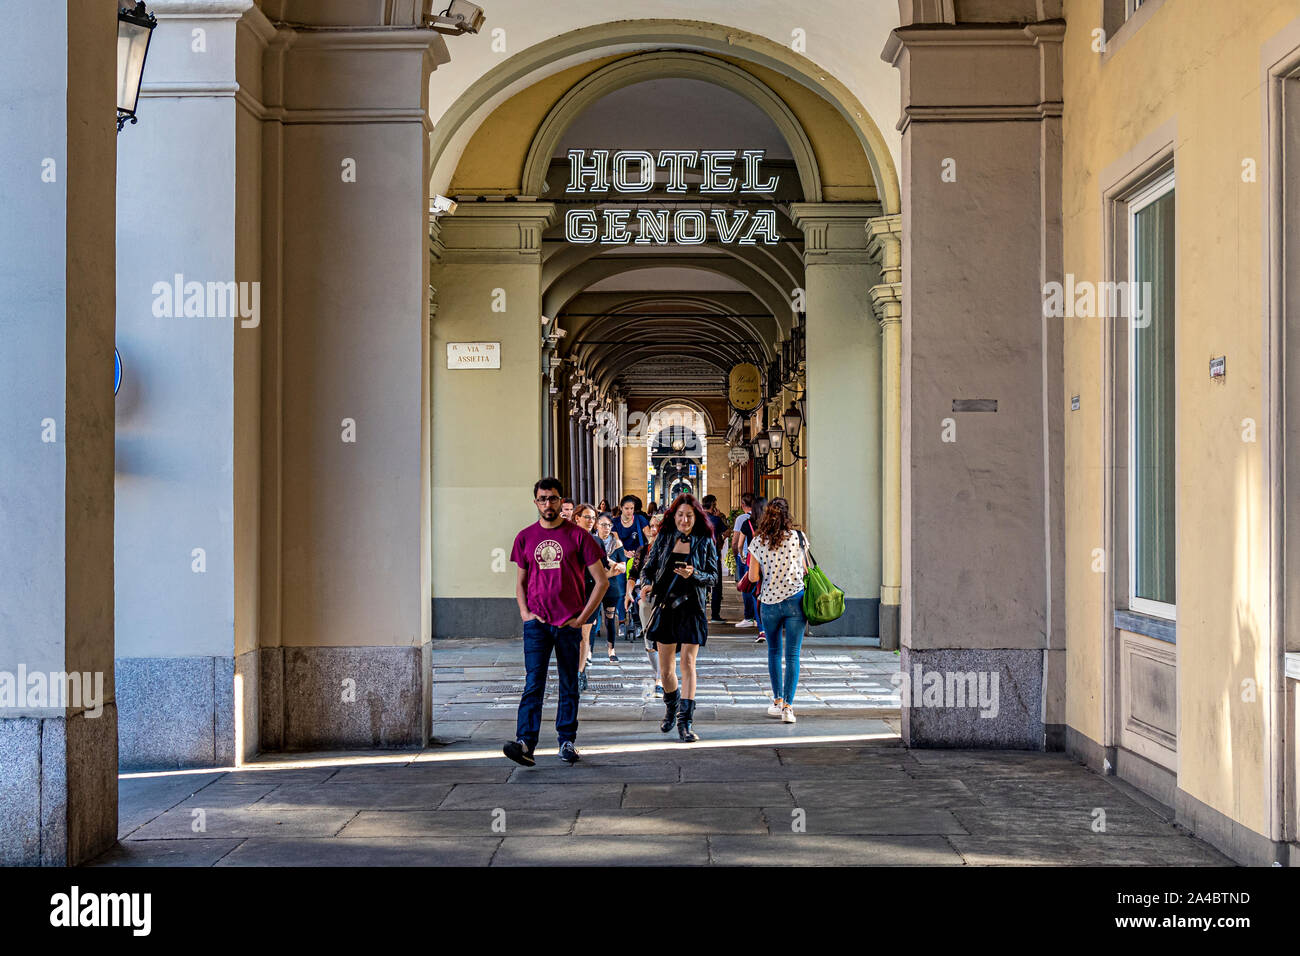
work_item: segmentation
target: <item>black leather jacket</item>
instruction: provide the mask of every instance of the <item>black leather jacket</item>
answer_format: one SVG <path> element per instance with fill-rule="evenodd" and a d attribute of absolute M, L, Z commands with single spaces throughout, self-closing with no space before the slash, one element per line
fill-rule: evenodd
<path fill-rule="evenodd" d="M 717 549 L 711 536 L 707 535 L 692 535 L 690 561 L 694 571 L 689 582 L 694 584 L 700 607 L 707 616 L 711 591 L 720 579 L 720 562 Z M 671 553 L 676 539 L 676 532 L 661 531 L 648 554 L 640 573 L 640 584 L 655 584 L 655 593 L 661 593 L 665 575 L 670 574 Z"/>

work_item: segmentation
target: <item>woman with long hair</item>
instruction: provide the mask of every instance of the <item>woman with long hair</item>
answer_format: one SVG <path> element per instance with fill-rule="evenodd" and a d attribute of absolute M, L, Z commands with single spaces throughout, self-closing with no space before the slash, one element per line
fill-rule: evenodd
<path fill-rule="evenodd" d="M 786 723 L 795 723 L 793 703 L 798 681 L 801 644 L 806 631 L 807 621 L 802 609 L 808 545 L 804 534 L 794 528 L 786 499 L 778 497 L 768 503 L 759 520 L 749 547 L 751 558 L 749 577 L 752 582 L 762 581 L 759 611 L 767 637 L 769 674 L 773 689 L 773 702 L 766 712 Z"/>
<path fill-rule="evenodd" d="M 652 547 L 642 570 L 642 600 L 652 599 L 651 617 L 646 637 L 657 644 L 666 713 L 660 729 L 667 734 L 676 722 L 680 741 L 693 742 L 699 739 L 693 728 L 696 684 L 696 661 L 699 650 L 707 641 L 707 613 L 711 591 L 720 573 L 720 561 L 707 518 L 692 494 L 681 494 L 665 511 L 663 529 Z M 681 681 L 679 686 L 676 671 L 676 657 L 679 647 L 681 655 Z"/>
<path fill-rule="evenodd" d="M 636 550 L 629 569 L 625 604 L 630 626 L 632 618 L 634 605 L 647 557 L 659 533 L 662 523 L 662 517 L 656 514 L 644 528 L 642 533 L 646 543 Z M 644 647 L 650 664 L 651 672 L 655 681 L 654 694 L 656 699 L 663 697 L 664 691 L 662 686 L 656 645 L 645 633 L 646 614 L 650 605 L 648 601 L 642 600 L 639 604 L 636 612 L 642 623 L 641 632 Z"/>
<path fill-rule="evenodd" d="M 602 609 L 598 606 L 589 620 L 581 625 L 582 644 L 579 650 L 578 673 L 580 690 L 586 690 L 588 683 L 587 668 L 590 662 L 593 625 L 598 628 Z M 594 526 L 597 516 L 594 506 L 588 503 L 581 503 L 575 507 L 572 520 L 580 528 L 594 535 Z M 586 574 L 586 585 L 588 597 L 595 583 L 589 574 Z M 608 571 L 610 563 L 607 555 L 602 558 Z"/>
<path fill-rule="evenodd" d="M 627 566 L 627 557 L 620 538 L 613 533 L 613 521 L 610 516 L 602 514 L 597 520 L 595 535 L 608 560 L 607 568 L 610 584 L 602 601 L 602 610 L 604 615 L 603 626 L 608 647 L 608 657 L 611 664 L 620 663 L 615 646 L 618 630 L 617 614 L 622 610 L 625 582 L 624 572 Z"/>
<path fill-rule="evenodd" d="M 743 526 L 741 531 L 742 557 L 748 563 L 749 549 L 767 504 L 767 499 L 760 496 L 752 499 L 752 509 L 748 520 Z M 736 626 L 757 626 L 759 632 L 753 643 L 760 644 L 766 641 L 765 627 L 759 609 L 759 602 L 751 591 L 747 591 L 742 594 L 744 605 L 744 619 Z"/>

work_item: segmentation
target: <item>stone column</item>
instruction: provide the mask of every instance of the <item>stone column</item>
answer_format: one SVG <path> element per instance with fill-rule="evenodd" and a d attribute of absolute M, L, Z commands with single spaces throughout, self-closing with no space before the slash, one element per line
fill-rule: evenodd
<path fill-rule="evenodd" d="M 1049 686 L 1063 685 L 1055 666 L 1061 587 L 1059 570 L 1060 442 L 1060 338 L 1043 319 L 1042 284 L 1060 262 L 1058 120 L 1062 109 L 1059 50 L 1065 23 L 1053 20 L 1023 25 L 959 23 L 910 25 L 895 30 L 883 54 L 903 75 L 903 393 L 902 664 L 904 676 L 903 738 L 911 746 L 961 746 L 1039 749 L 1059 745 L 1059 706 L 1045 718 Z M 974 676 L 997 703 L 990 709 L 925 690 Z M 994 235 L 988 224 L 1004 224 Z"/>
<path fill-rule="evenodd" d="M 567 452 L 568 470 L 565 482 L 566 495 L 576 499 L 578 495 L 579 467 L 578 428 L 575 411 L 571 407 L 567 416 Z"/>
<path fill-rule="evenodd" d="M 807 400 L 806 439 L 809 537 L 819 560 L 846 595 L 846 612 L 839 620 L 818 628 L 816 633 L 874 637 L 878 632 L 881 578 L 880 415 L 880 332 L 875 319 L 869 290 L 880 282 L 880 272 L 868 253 L 866 224 L 881 211 L 876 204 L 842 203 L 792 203 L 793 222 L 803 230 L 807 315 L 806 366 Z"/>
<path fill-rule="evenodd" d="M 0 73 L 6 95 L 4 135 L 0 136 L 0 209 L 0 532 L 0 581 L 4 590 L 0 619 L 0 865 L 76 865 L 113 845 L 117 830 L 117 720 L 113 668 L 114 623 L 113 534 L 114 408 L 113 397 L 116 29 L 114 4 L 51 2 L 7 17 L 8 39 Z M 140 124 L 121 134 L 130 137 L 154 120 L 142 103 Z M 54 675 L 80 674 L 75 685 Z"/>
<path fill-rule="evenodd" d="M 430 735 L 430 402 L 426 390 L 430 367 L 429 286 L 438 289 L 440 323 L 462 307 L 449 283 L 431 280 L 428 202 L 428 94 L 431 71 L 449 58 L 440 34 L 416 28 L 294 30 L 284 27 L 268 51 L 264 91 L 264 246 L 280 321 L 263 332 L 274 344 L 265 365 L 263 559 L 276 565 L 266 579 L 279 613 L 264 617 L 259 694 L 264 745 L 291 749 L 415 746 Z"/>
<path fill-rule="evenodd" d="M 119 137 L 117 296 L 117 342 L 126 371 L 117 402 L 117 456 L 115 540 L 117 660 L 120 762 L 124 769 L 230 765 L 257 750 L 259 587 L 258 543 L 263 329 L 277 327 L 274 296 L 263 295 L 262 243 L 256 225 L 262 212 L 262 54 L 277 33 L 252 0 L 163 0 L 150 5 L 158 16 L 140 100 L 141 122 Z M 235 675 L 240 674 L 242 708 L 236 714 Z"/>
<path fill-rule="evenodd" d="M 435 270 L 441 305 L 434 333 L 433 398 L 433 632 L 436 637 L 505 636 L 521 633 L 515 598 L 515 572 L 508 559 L 516 532 L 537 519 L 531 491 L 542 459 L 540 429 L 543 392 L 537 372 L 541 362 L 541 238 L 555 211 L 553 204 L 530 202 L 461 203 L 455 216 L 444 217 L 441 236 L 445 249 Z M 500 342 L 500 369 L 447 369 L 447 344 L 455 342 Z M 474 516 L 475 533 L 467 539 L 464 524 L 454 516 Z"/>
<path fill-rule="evenodd" d="M 897 649 L 899 645 L 899 625 L 902 584 L 901 573 L 902 400 L 901 391 L 902 353 L 902 283 L 901 214 L 872 219 L 867 226 L 869 250 L 880 266 L 883 281 L 871 289 L 871 298 L 881 335 L 881 408 L 882 412 L 881 451 L 882 501 L 881 566 L 882 572 L 879 630 L 882 649 Z"/>

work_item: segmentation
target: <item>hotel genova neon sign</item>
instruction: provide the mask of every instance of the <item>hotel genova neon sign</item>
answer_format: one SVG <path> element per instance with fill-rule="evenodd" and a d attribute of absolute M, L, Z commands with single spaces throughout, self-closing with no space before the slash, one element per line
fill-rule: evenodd
<path fill-rule="evenodd" d="M 729 195 L 759 195 L 773 192 L 780 178 L 775 175 L 764 181 L 759 180 L 764 150 L 660 150 L 656 155 L 644 150 L 619 150 L 612 153 L 608 150 L 569 149 L 570 171 L 566 194 L 608 194 L 611 184 L 617 194 L 649 193 L 656 188 L 656 170 L 667 169 L 667 181 L 662 191 L 672 194 L 687 194 L 686 170 L 699 168 L 701 179 L 697 192 L 704 199 Z M 715 242 L 750 245 L 779 243 L 775 209 L 710 209 L 684 208 L 671 211 L 660 208 L 574 208 L 565 212 L 565 239 L 576 244 L 702 244 L 710 240 L 709 225 L 714 226 Z"/>

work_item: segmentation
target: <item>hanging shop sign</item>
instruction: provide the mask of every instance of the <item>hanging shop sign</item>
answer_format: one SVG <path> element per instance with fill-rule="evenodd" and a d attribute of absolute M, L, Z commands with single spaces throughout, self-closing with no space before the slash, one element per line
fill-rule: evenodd
<path fill-rule="evenodd" d="M 500 369 L 500 342 L 466 342 L 464 343 L 447 343 L 447 369 Z"/>
<path fill-rule="evenodd" d="M 764 150 L 660 150 L 656 155 L 644 150 L 619 150 L 612 153 L 608 150 L 569 149 L 570 177 L 566 194 L 609 194 L 612 177 L 613 191 L 621 195 L 652 192 L 658 188 L 674 196 L 688 193 L 686 169 L 698 170 L 699 184 L 695 187 L 702 204 L 726 196 L 769 195 L 777 188 L 778 175 L 759 181 Z M 577 244 L 691 245 L 709 242 L 711 225 L 715 242 L 746 245 L 779 244 L 775 209 L 719 208 L 641 208 L 624 200 L 622 207 L 574 208 L 565 212 L 566 241 Z M 666 169 L 666 183 L 660 188 L 656 181 L 657 170 Z"/>
<path fill-rule="evenodd" d="M 752 363 L 742 363 L 735 366 L 730 370 L 728 381 L 729 389 L 729 402 L 736 411 L 746 413 L 758 408 L 763 402 L 760 370 Z"/>

